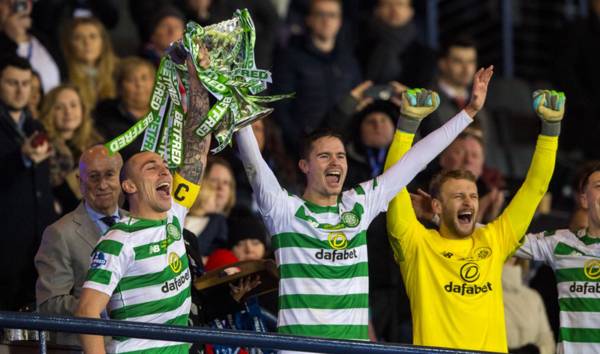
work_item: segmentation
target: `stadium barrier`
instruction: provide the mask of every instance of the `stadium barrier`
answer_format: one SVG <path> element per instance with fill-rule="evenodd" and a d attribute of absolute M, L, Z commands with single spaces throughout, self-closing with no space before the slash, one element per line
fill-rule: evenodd
<path fill-rule="evenodd" d="M 480 353 L 484 352 L 454 350 L 397 344 L 384 344 L 361 341 L 337 340 L 276 334 L 272 333 L 261 333 L 200 327 L 190 327 L 111 320 L 82 318 L 53 315 L 44 315 L 36 313 L 10 312 L 0 312 L 0 327 L 45 331 L 94 334 L 108 336 L 118 336 L 193 343 L 212 343 L 238 347 L 238 346 L 302 351 L 333 354 L 381 354 L 385 353 L 408 354 L 441 354 Z M 45 354 L 46 348 L 43 335 L 40 335 L 40 353 Z"/>

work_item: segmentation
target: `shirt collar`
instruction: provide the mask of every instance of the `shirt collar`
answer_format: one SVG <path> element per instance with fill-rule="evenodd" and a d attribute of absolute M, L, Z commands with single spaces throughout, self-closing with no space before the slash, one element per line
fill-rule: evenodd
<path fill-rule="evenodd" d="M 84 205 L 89 216 L 95 221 L 97 221 L 106 216 L 107 216 L 96 211 L 87 204 L 89 203 L 84 202 Z M 116 217 L 116 220 L 120 219 L 119 210 L 116 206 L 115 210 L 110 216 Z"/>

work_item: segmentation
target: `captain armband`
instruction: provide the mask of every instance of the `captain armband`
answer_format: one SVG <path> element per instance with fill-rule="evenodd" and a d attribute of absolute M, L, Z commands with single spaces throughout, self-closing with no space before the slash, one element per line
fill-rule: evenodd
<path fill-rule="evenodd" d="M 172 189 L 173 198 L 177 203 L 183 206 L 188 209 L 190 209 L 194 203 L 200 191 L 200 186 L 189 181 L 177 173 L 175 173 L 173 181 L 173 191 Z"/>

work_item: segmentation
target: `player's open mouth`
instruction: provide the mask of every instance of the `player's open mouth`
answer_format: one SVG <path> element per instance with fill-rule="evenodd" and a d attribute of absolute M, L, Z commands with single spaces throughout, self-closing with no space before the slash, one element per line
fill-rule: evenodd
<path fill-rule="evenodd" d="M 169 197 L 170 195 L 170 183 L 166 182 L 162 182 L 161 184 L 160 182 L 156 188 L 156 189 L 161 196 L 165 197 Z"/>
<path fill-rule="evenodd" d="M 460 224 L 469 224 L 472 222 L 473 218 L 473 211 L 460 211 L 458 214 L 458 220 Z"/>
<path fill-rule="evenodd" d="M 333 171 L 326 171 L 326 173 L 325 174 L 327 183 L 332 184 L 337 184 L 340 182 L 341 176 L 341 171 L 335 170 L 336 171 L 331 170 Z"/>

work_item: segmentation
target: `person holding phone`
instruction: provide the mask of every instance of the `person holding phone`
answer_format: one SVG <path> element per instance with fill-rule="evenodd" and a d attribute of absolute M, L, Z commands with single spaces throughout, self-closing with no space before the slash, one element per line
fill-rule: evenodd
<path fill-rule="evenodd" d="M 53 198 L 51 193 L 48 158 L 51 152 L 50 146 L 40 123 L 32 118 L 26 107 L 30 96 L 32 71 L 28 61 L 13 54 L 0 58 L 0 166 L 4 167 L 0 179 L 0 183 L 4 186 L 3 201 L 0 205 L 0 219 L 4 228 L 0 242 L 0 267 L 7 270 L 0 275 L 0 310 L 8 310 L 15 311 L 34 300 L 36 273 L 33 264 L 34 255 L 38 248 L 42 232 L 56 217 L 53 207 Z"/>

